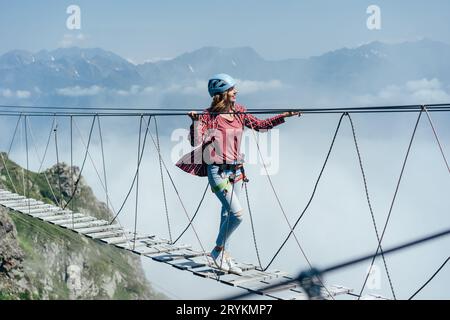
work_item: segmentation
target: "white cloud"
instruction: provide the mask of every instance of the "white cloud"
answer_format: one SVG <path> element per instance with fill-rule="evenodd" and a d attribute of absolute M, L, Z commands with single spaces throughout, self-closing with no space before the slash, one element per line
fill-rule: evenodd
<path fill-rule="evenodd" d="M 77 33 L 79 34 L 64 34 L 63 39 L 57 44 L 61 47 L 69 47 L 77 45 L 79 45 L 87 39 L 87 36 L 81 33 Z"/>
<path fill-rule="evenodd" d="M 21 99 L 26 99 L 30 97 L 31 95 L 32 94 L 28 91 L 24 90 L 20 90 L 16 91 L 16 96 Z"/>
<path fill-rule="evenodd" d="M 130 88 L 130 90 L 118 90 L 115 92 L 119 95 L 123 96 L 136 95 L 143 91 L 139 85 L 132 85 Z"/>
<path fill-rule="evenodd" d="M 143 92 L 141 93 L 146 94 L 154 93 L 155 89 L 155 88 L 150 86 L 145 88 L 141 91 Z"/>
<path fill-rule="evenodd" d="M 137 63 L 132 59 L 130 58 L 126 58 L 127 61 L 132 64 L 136 66 L 137 65 L 139 64 Z"/>
<path fill-rule="evenodd" d="M 9 89 L 1 89 L 0 92 L 1 95 L 6 98 L 9 98 L 13 96 L 13 92 Z"/>
<path fill-rule="evenodd" d="M 4 89 L 0 88 L 0 96 L 6 98 L 11 98 L 26 99 L 30 97 L 31 96 L 31 92 L 26 90 L 19 90 L 15 91 L 7 88 L 8 89 Z"/>
<path fill-rule="evenodd" d="M 128 89 L 118 89 L 120 90 L 110 89 L 94 85 L 90 87 L 81 87 L 79 86 L 60 88 L 56 90 L 58 95 L 74 97 L 83 96 L 93 96 L 102 93 L 123 96 L 129 96 L 148 95 L 157 93 L 162 94 L 168 94 L 179 93 L 189 95 L 204 95 L 207 90 L 207 82 L 203 80 L 198 80 L 189 85 L 174 84 L 167 87 L 154 87 L 150 86 L 146 87 L 142 87 L 138 85 L 133 85 Z M 261 91 L 274 90 L 282 87 L 283 85 L 279 80 L 261 81 L 241 80 L 237 80 L 237 86 L 240 92 L 244 94 L 254 93 Z"/>
<path fill-rule="evenodd" d="M 80 86 L 61 88 L 56 90 L 56 91 L 58 95 L 74 97 L 83 96 L 93 96 L 98 94 L 105 90 L 104 89 L 104 88 L 94 85 L 93 86 L 86 88 L 80 87 Z"/>
<path fill-rule="evenodd" d="M 176 85 L 172 85 L 164 90 L 167 93 L 173 93 L 194 94 L 198 94 L 200 95 L 207 91 L 207 82 L 198 80 L 196 82 L 191 85 L 187 86 L 181 85 L 174 84 Z"/>
<path fill-rule="evenodd" d="M 411 80 L 402 85 L 391 85 L 384 88 L 376 94 L 369 94 L 355 97 L 354 99 L 356 103 L 369 105 L 368 104 L 394 103 L 401 104 L 420 104 L 433 103 L 448 102 L 450 99 L 450 93 L 446 91 L 442 84 L 438 79 L 434 78 L 430 80 L 425 78 L 418 80 Z"/>
<path fill-rule="evenodd" d="M 146 59 L 142 62 L 145 63 L 155 63 L 163 61 L 168 61 L 174 59 L 173 57 L 155 57 L 153 58 Z"/>
<path fill-rule="evenodd" d="M 254 93 L 260 91 L 264 91 L 278 89 L 282 87 L 283 87 L 283 85 L 280 80 L 260 81 L 245 80 L 241 80 L 237 79 L 237 86 L 240 92 L 245 94 Z"/>
<path fill-rule="evenodd" d="M 147 95 L 155 93 L 155 87 L 142 87 L 138 85 L 133 85 L 128 89 L 120 89 L 118 90 L 114 89 L 110 89 L 96 85 L 88 87 L 79 87 L 81 86 L 68 87 L 56 89 L 56 94 L 63 96 L 75 97 L 86 96 L 94 96 L 100 94 L 116 95 L 124 97 L 130 96 Z"/>

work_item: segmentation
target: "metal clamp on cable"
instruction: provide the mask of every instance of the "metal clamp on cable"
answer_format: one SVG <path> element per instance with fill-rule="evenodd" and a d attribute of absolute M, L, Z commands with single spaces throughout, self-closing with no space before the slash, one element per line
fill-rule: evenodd
<path fill-rule="evenodd" d="M 324 298 L 321 292 L 322 287 L 321 283 L 321 272 L 317 269 L 313 268 L 309 270 L 301 272 L 298 277 L 298 281 L 303 289 L 304 289 L 310 300 L 323 300 Z"/>

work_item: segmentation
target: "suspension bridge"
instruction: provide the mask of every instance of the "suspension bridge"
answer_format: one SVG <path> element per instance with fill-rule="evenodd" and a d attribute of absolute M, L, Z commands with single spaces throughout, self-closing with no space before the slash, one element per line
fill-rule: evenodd
<path fill-rule="evenodd" d="M 53 121 L 38 171 L 41 170 L 52 135 L 54 136 L 58 162 L 57 118 L 67 116 L 70 120 L 70 147 L 72 160 L 74 119 L 78 117 L 92 117 L 88 141 L 83 143 L 85 148 L 82 164 L 77 178 L 71 181 L 71 195 L 66 199 L 56 196 L 46 176 L 53 198 L 54 205 L 30 197 L 29 183 L 23 186 L 22 195 L 11 177 L 3 153 L 0 155 L 12 190 L 0 189 L 0 205 L 4 207 L 80 234 L 108 245 L 114 246 L 191 273 L 197 276 L 210 279 L 274 299 L 301 300 L 313 298 L 335 299 L 336 296 L 345 295 L 359 299 L 389 299 L 375 294 L 363 294 L 371 271 L 369 271 L 359 292 L 341 285 L 326 285 L 316 273 L 309 277 L 309 284 L 314 278 L 316 293 L 311 296 L 311 290 L 298 278 L 280 270 L 270 268 L 289 239 L 293 238 L 311 270 L 315 270 L 302 247 L 294 231 L 307 212 L 316 192 L 344 119 L 348 119 L 350 126 L 364 184 L 366 198 L 378 244 L 374 253 L 365 258 L 371 260 L 370 268 L 372 268 L 376 257 L 381 256 L 388 279 L 393 299 L 397 299 L 385 257 L 382 244 L 415 136 L 417 127 L 423 115 L 426 116 L 443 160 L 450 175 L 450 169 L 443 146 L 431 117 L 431 113 L 450 111 L 450 104 L 431 104 L 423 105 L 385 106 L 348 108 L 280 109 L 250 109 L 245 111 L 254 114 L 270 114 L 288 111 L 300 111 L 304 114 L 319 114 L 330 113 L 341 114 L 323 164 L 307 203 L 293 225 L 289 220 L 271 179 L 267 173 L 268 182 L 290 231 L 267 265 L 263 266 L 260 257 L 250 202 L 245 184 L 246 196 L 258 265 L 250 263 L 237 263 L 244 273 L 238 275 L 225 272 L 217 268 L 212 264 L 196 230 L 194 220 L 202 204 L 208 189 L 208 184 L 193 216 L 188 213 L 172 175 L 161 153 L 157 118 L 171 116 L 187 116 L 187 109 L 90 108 L 21 106 L 0 106 L 0 116 L 18 118 L 7 155 L 9 155 L 18 128 L 22 123 L 25 134 L 27 173 L 29 172 L 29 147 L 28 136 L 34 139 L 28 118 L 33 117 L 53 117 Z M 92 160 L 89 152 L 94 126 L 98 126 L 102 151 L 103 179 L 96 168 L 96 173 L 106 194 L 107 206 L 110 206 L 101 127 L 100 120 L 104 117 L 136 117 L 140 119 L 137 164 L 132 183 L 118 211 L 111 207 L 115 217 L 111 220 L 99 219 L 91 215 L 70 210 L 70 205 L 76 196 L 80 180 L 88 157 Z M 399 175 L 386 220 L 381 229 L 376 224 L 354 125 L 351 115 L 355 113 L 383 113 L 381 112 L 416 113 L 417 117 Z M 169 235 L 169 239 L 153 235 L 137 234 L 139 191 L 139 175 L 143 154 L 149 136 L 158 154 L 159 168 Z M 164 176 L 168 177 L 188 222 L 182 233 L 174 240 L 172 236 Z M 118 217 L 129 199 L 133 188 L 136 192 L 134 230 L 126 230 L 119 222 Z M 188 230 L 192 231 L 199 243 L 200 249 L 187 244 L 179 244 L 179 240 Z M 447 258 L 444 263 L 429 280 L 409 298 L 416 296 L 443 268 L 450 258 Z M 149 129 L 152 118 L 155 126 L 155 137 Z M 319 273 L 320 275 L 337 268 L 333 267 Z M 262 157 L 256 137 L 255 142 L 258 147 L 259 156 Z M 267 170 L 264 160 L 262 161 L 265 170 Z M 341 267 L 350 265 L 343 262 Z M 449 234 L 444 232 L 439 237 Z"/>

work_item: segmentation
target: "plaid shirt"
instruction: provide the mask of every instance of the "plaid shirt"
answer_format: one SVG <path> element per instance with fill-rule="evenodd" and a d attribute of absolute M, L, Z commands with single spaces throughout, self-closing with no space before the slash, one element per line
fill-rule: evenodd
<path fill-rule="evenodd" d="M 185 154 L 175 165 L 184 171 L 197 176 L 207 176 L 207 164 L 203 158 L 203 152 L 206 146 L 210 144 L 214 138 L 208 134 L 218 128 L 217 115 L 213 115 L 206 110 L 199 116 L 199 120 L 195 121 L 191 124 L 189 137 L 191 145 L 196 148 L 189 153 Z M 285 122 L 284 118 L 281 114 L 264 120 L 257 118 L 251 114 L 247 113 L 241 113 L 236 115 L 243 125 L 251 129 L 258 131 L 267 130 Z M 246 112 L 246 108 L 243 105 L 235 104 L 235 111 L 240 112 Z"/>

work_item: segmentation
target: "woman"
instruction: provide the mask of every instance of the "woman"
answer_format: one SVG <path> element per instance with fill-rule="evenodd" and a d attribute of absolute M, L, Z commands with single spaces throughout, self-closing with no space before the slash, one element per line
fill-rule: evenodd
<path fill-rule="evenodd" d="M 191 111 L 188 115 L 193 121 L 190 127 L 190 141 L 192 146 L 200 146 L 190 153 L 182 157 L 176 165 L 185 171 L 198 176 L 207 176 L 212 190 L 220 201 L 222 205 L 219 231 L 216 241 L 216 245 L 210 255 L 214 266 L 227 272 L 241 274 L 242 270 L 238 267 L 225 249 L 229 238 L 242 221 L 243 210 L 239 200 L 239 192 L 242 187 L 242 182 L 245 178 L 242 161 L 239 151 L 244 126 L 254 130 L 270 129 L 284 122 L 284 118 L 301 114 L 297 112 L 286 112 L 265 120 L 259 119 L 250 114 L 246 113 L 246 109 L 241 105 L 236 103 L 236 96 L 238 92 L 235 86 L 235 80 L 227 74 L 217 74 L 208 81 L 208 90 L 212 99 L 211 106 L 201 114 Z"/>

